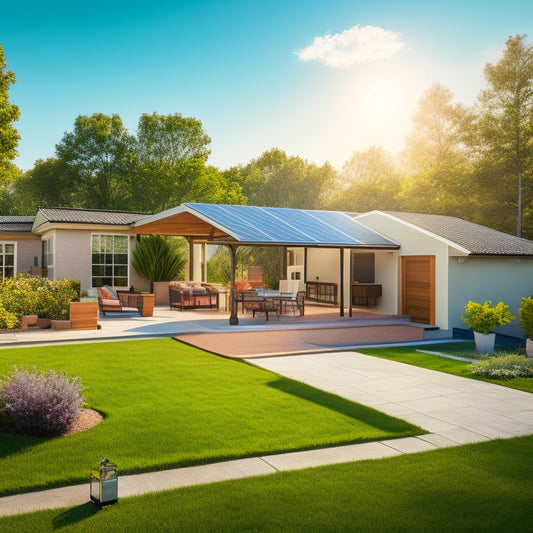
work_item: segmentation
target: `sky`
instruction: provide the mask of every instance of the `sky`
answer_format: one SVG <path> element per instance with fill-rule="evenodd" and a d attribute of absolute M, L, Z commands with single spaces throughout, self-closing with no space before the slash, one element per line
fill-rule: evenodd
<path fill-rule="evenodd" d="M 484 86 L 483 65 L 498 61 L 509 35 L 526 34 L 533 43 L 533 2 L 527 0 L 485 1 L 372 0 L 172 1 L 157 0 L 32 1 L 7 1 L 0 10 L 0 40 L 8 66 L 18 79 L 9 91 L 10 101 L 18 105 L 22 115 L 15 125 L 21 137 L 16 164 L 25 170 L 33 167 L 36 160 L 55 156 L 55 146 L 66 132 L 72 131 L 76 116 L 96 113 L 119 114 L 130 133 L 134 133 L 142 113 L 179 114 L 200 120 L 211 139 L 209 163 L 221 169 L 247 163 L 273 147 L 320 165 L 327 161 L 339 170 L 354 152 L 380 145 L 396 155 L 402 150 L 417 101 L 433 83 L 442 83 L 454 93 L 455 101 L 471 106 Z"/>

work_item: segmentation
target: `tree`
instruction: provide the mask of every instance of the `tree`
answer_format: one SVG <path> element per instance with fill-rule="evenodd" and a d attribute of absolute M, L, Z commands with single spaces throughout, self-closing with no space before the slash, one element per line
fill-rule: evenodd
<path fill-rule="evenodd" d="M 13 125 L 19 118 L 20 114 L 19 107 L 9 102 L 8 94 L 10 85 L 16 83 L 16 77 L 13 72 L 7 70 L 7 62 L 5 58 L 2 46 L 0 44 L 0 177 L 4 182 L 4 173 L 11 171 L 11 162 L 18 154 L 16 149 L 20 137 Z"/>
<path fill-rule="evenodd" d="M 472 187 L 469 181 L 470 164 L 468 154 L 464 146 L 463 129 L 466 110 L 461 106 L 453 102 L 453 93 L 442 84 L 433 84 L 420 98 L 412 120 L 412 130 L 406 140 L 406 146 L 403 156 L 407 178 L 402 184 L 401 198 L 403 207 L 410 210 L 464 216 L 464 205 L 467 200 L 472 200 Z"/>
<path fill-rule="evenodd" d="M 119 209 L 128 207 L 128 196 L 130 192 L 128 177 L 133 165 L 132 145 L 133 140 L 124 127 L 121 118 L 117 115 L 108 116 L 99 112 L 89 117 L 81 115 L 76 118 L 73 132 L 66 132 L 62 140 L 56 145 L 57 158 L 70 167 L 76 174 L 77 195 L 84 208 Z"/>
<path fill-rule="evenodd" d="M 142 115 L 139 120 L 135 145 L 136 166 L 131 185 L 135 198 L 142 203 L 137 208 L 152 211 L 160 211 L 179 204 L 189 193 L 197 177 L 202 175 L 210 151 L 208 147 L 211 140 L 203 129 L 201 122 L 194 118 L 184 117 L 180 114 L 160 115 L 154 113 Z"/>
<path fill-rule="evenodd" d="M 505 231 L 511 231 L 510 221 L 516 220 L 516 235 L 522 236 L 523 210 L 524 198 L 529 206 L 533 200 L 532 168 L 533 162 L 533 46 L 527 44 L 525 35 L 508 38 L 503 55 L 497 63 L 486 65 L 484 71 L 487 87 L 478 98 L 470 139 L 470 143 L 477 156 L 476 177 L 486 205 L 493 210 L 488 210 L 489 224 Z"/>
<path fill-rule="evenodd" d="M 62 159 L 50 158 L 49 159 L 36 161 L 34 168 L 27 171 L 24 179 L 28 186 L 29 191 L 32 197 L 36 199 L 38 205 L 61 207 L 84 207 L 76 201 L 76 189 L 79 184 L 76 179 L 77 174 L 74 168 Z M 17 183 L 18 190 L 21 183 Z"/>
<path fill-rule="evenodd" d="M 296 156 L 289 156 L 284 152 L 278 149 L 273 149 L 265 152 L 257 159 L 252 161 L 241 170 L 243 192 L 248 199 L 248 203 L 252 205 L 314 209 L 323 207 L 327 201 L 329 192 L 335 178 L 335 172 L 332 166 L 326 162 L 323 166 L 319 167 Z"/>
<path fill-rule="evenodd" d="M 400 178 L 393 157 L 381 147 L 373 146 L 364 151 L 355 151 L 343 167 L 340 177 L 340 186 L 331 201 L 331 207 L 338 210 L 365 212 L 374 209 L 389 210 L 398 208 L 398 195 L 400 184 Z"/>

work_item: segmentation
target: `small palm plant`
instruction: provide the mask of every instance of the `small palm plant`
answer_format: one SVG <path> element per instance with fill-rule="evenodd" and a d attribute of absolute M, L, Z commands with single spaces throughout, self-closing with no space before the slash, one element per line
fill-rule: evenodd
<path fill-rule="evenodd" d="M 160 281 L 171 281 L 177 278 L 181 273 L 187 261 L 186 242 L 182 239 L 172 238 L 168 238 L 158 235 L 142 236 L 132 254 L 132 266 L 140 276 L 150 281 L 150 289 L 153 293 L 153 283 Z"/>

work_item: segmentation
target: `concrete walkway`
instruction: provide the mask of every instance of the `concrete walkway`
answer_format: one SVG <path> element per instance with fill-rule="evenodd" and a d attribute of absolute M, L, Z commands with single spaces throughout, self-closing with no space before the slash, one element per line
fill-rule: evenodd
<path fill-rule="evenodd" d="M 491 384 L 445 374 L 352 352 L 330 352 L 283 357 L 254 358 L 251 363 L 356 401 L 423 427 L 429 434 L 413 437 L 260 457 L 137 475 L 119 476 L 119 498 L 180 487 L 267 474 L 282 471 L 367 459 L 374 459 L 501 438 L 533 434 L 533 395 L 523 392 Z M 81 485 L 0 498 L 0 516 L 19 514 L 38 510 L 83 505 L 89 500 L 89 483 Z"/>

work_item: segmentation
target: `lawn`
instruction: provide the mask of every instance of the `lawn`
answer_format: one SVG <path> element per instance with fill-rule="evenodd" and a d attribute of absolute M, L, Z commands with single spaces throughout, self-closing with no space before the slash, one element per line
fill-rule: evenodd
<path fill-rule="evenodd" d="M 157 470 L 243 457 L 421 434 L 421 429 L 372 409 L 242 362 L 224 359 L 170 339 L 65 345 L 48 347 L 0 349 L 0 375 L 8 372 L 14 365 L 66 372 L 69 377 L 80 376 L 84 385 L 88 406 L 103 413 L 106 417 L 101 424 L 83 433 L 51 439 L 0 434 L 0 495 L 28 490 L 87 481 L 91 468 L 96 468 L 104 455 L 117 464 L 119 474 Z"/>
<path fill-rule="evenodd" d="M 459 376 L 488 382 L 528 392 L 533 393 L 533 378 L 493 379 L 475 375 L 470 372 L 470 363 L 462 361 L 440 357 L 423 353 L 418 350 L 430 351 L 449 354 L 456 356 L 475 358 L 474 343 L 469 341 L 456 343 L 444 343 L 429 345 L 356 349 L 360 353 L 375 356 Z"/>
<path fill-rule="evenodd" d="M 517 533 L 533 531 L 533 514 L 530 509 L 533 498 L 533 471 L 531 464 L 533 436 L 494 441 L 384 459 L 363 461 L 193 487 L 119 500 L 118 504 L 98 510 L 90 503 L 69 509 L 46 511 L 12 517 L 0 518 L 0 530 L 5 533 L 26 531 L 127 532 L 167 532 L 171 531 L 198 532 L 269 531 L 273 532 L 342 531 L 432 533 L 493 532 L 513 531 Z"/>

